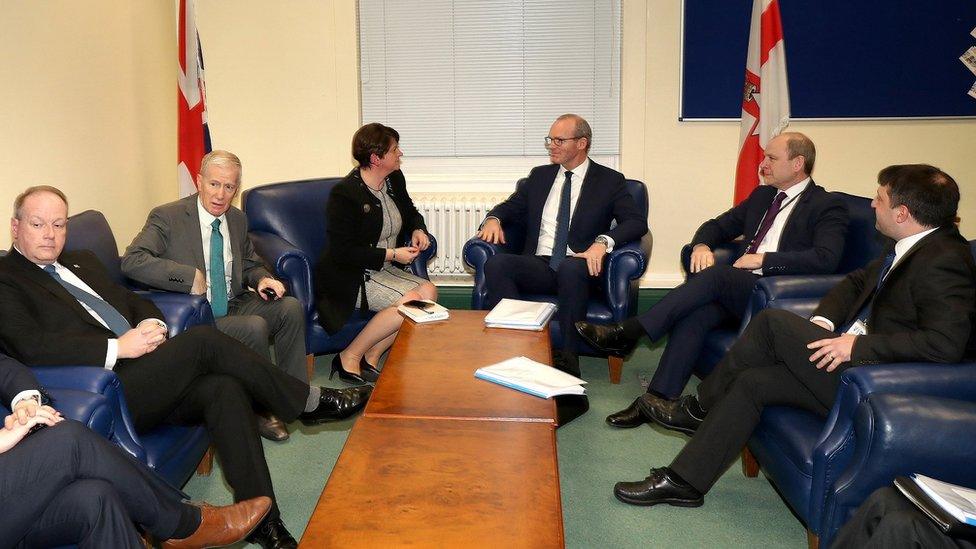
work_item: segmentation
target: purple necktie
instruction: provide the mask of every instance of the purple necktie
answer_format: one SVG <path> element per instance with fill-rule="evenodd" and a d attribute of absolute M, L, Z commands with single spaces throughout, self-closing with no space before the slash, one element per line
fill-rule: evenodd
<path fill-rule="evenodd" d="M 759 246 L 765 237 L 779 212 L 782 204 L 787 195 L 783 192 L 779 192 L 771 203 L 759 228 L 755 236 L 752 240 L 746 252 L 750 254 L 756 253 Z"/>

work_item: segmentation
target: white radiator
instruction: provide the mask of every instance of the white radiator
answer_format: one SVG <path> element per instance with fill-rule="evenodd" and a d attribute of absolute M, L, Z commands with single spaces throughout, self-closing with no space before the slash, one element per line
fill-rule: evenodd
<path fill-rule="evenodd" d="M 462 254 L 463 246 L 475 233 L 489 210 L 496 204 L 504 200 L 508 195 L 500 193 L 417 193 L 411 195 L 415 205 L 424 218 L 429 232 L 436 237 L 438 244 L 437 254 L 428 265 L 428 271 L 432 279 L 448 280 L 460 282 L 470 280 L 472 276 L 466 270 Z"/>

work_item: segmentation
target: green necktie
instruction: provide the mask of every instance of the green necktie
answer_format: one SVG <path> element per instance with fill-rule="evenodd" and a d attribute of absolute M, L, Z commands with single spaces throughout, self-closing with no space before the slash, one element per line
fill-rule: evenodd
<path fill-rule="evenodd" d="M 227 311 L 228 301 L 223 256 L 224 247 L 222 234 L 220 232 L 221 219 L 215 219 L 211 225 L 212 229 L 210 243 L 210 283 L 211 297 L 210 301 L 214 316 L 218 318 L 226 315 Z"/>

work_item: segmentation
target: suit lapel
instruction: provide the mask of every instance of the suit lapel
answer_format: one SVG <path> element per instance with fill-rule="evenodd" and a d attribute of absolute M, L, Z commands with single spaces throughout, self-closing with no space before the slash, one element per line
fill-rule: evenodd
<path fill-rule="evenodd" d="M 10 253 L 13 265 L 20 270 L 26 280 L 36 285 L 70 308 L 84 321 L 99 328 L 106 329 L 82 305 L 78 300 L 48 274 L 35 264 L 26 259 L 15 249 L 11 248 Z M 58 262 L 70 270 L 91 286 L 88 280 L 79 273 L 80 269 L 78 265 L 72 262 L 70 258 L 65 258 L 63 263 L 60 257 Z M 101 294 L 97 288 L 91 288 Z"/>
<path fill-rule="evenodd" d="M 571 215 L 571 219 L 569 231 L 571 235 L 577 224 L 579 218 L 577 213 L 585 211 L 586 205 L 591 203 L 595 200 L 600 187 L 595 181 L 597 177 L 598 165 L 590 159 L 590 164 L 583 181 L 576 205 Z"/>
<path fill-rule="evenodd" d="M 794 220 L 803 218 L 803 212 L 809 205 L 813 193 L 812 191 L 816 185 L 812 178 L 807 186 L 796 199 L 797 203 L 789 213 L 777 244 L 777 250 L 781 250 L 781 245 L 784 241 L 788 241 L 789 235 L 793 232 L 796 227 Z"/>
<path fill-rule="evenodd" d="M 226 212 L 230 240 L 232 257 L 232 269 L 231 286 L 235 294 L 243 289 L 242 272 L 242 244 L 243 238 L 247 238 L 246 231 L 242 216 L 232 215 L 236 213 L 233 207 Z"/>
<path fill-rule="evenodd" d="M 197 206 L 199 196 L 195 194 L 187 204 L 184 217 L 182 221 L 183 227 L 179 234 L 187 235 L 187 239 L 195 265 L 203 273 L 207 272 L 203 249 L 202 234 Z"/>

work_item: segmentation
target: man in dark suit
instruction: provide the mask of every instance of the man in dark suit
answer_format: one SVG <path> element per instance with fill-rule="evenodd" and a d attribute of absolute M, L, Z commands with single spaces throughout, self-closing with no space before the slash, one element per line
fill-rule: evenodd
<path fill-rule="evenodd" d="M 647 334 L 653 342 L 667 335 L 668 342 L 646 394 L 671 399 L 679 396 L 690 378 L 708 332 L 723 323 L 742 321 L 755 282 L 763 275 L 825 274 L 834 273 L 841 258 L 849 217 L 844 201 L 814 183 L 810 176 L 814 167 L 816 150 L 812 141 L 803 134 L 788 131 L 774 138 L 768 144 L 760 170 L 765 184 L 755 189 L 745 201 L 716 218 L 705 222 L 692 237 L 691 275 L 686 283 L 674 289 L 646 313 L 618 324 L 602 326 L 581 322 L 577 327 L 584 339 L 605 352 L 626 354 L 641 336 Z M 750 239 L 744 253 L 731 265 L 715 265 L 712 249 L 741 236 Z M 649 420 L 639 413 L 639 397 L 628 408 L 607 417 L 607 424 L 621 428 L 636 427 Z"/>
<path fill-rule="evenodd" d="M 582 117 L 568 113 L 555 120 L 545 140 L 551 164 L 531 169 L 527 183 L 522 185 L 506 200 L 490 211 L 477 236 L 491 243 L 505 243 L 504 227 L 519 225 L 525 228 L 526 241 L 521 254 L 498 254 L 488 259 L 485 270 L 489 306 L 493 307 L 503 298 L 518 298 L 524 294 L 556 294 L 562 341 L 562 352 L 556 354 L 556 365 L 579 376 L 577 357 L 578 336 L 573 323 L 584 318 L 592 279 L 602 273 L 604 256 L 616 246 L 641 238 L 648 230 L 647 221 L 640 213 L 621 173 L 598 164 L 587 158 L 593 136 L 590 127 Z"/>
<path fill-rule="evenodd" d="M 264 358 L 212 327 L 197 327 L 169 340 L 161 312 L 150 302 L 113 282 L 92 252 L 62 252 L 67 232 L 67 200 L 59 189 L 45 186 L 29 188 L 16 199 L 11 224 L 14 246 L 0 264 L 0 343 L 9 354 L 27 365 L 85 364 L 113 369 L 118 376 L 137 431 L 150 429 L 160 424 L 206 424 L 236 501 L 262 496 L 274 497 L 270 476 L 252 412 L 255 404 L 288 422 L 299 418 L 308 425 L 348 417 L 363 407 L 370 392 L 369 386 L 340 390 L 311 386 L 278 370 Z M 275 505 L 252 538 L 266 547 L 287 547 L 296 544 L 285 528 Z"/>
<path fill-rule="evenodd" d="M 788 405 L 826 416 L 833 405 L 842 372 L 851 367 L 888 362 L 956 362 L 975 349 L 972 327 L 976 316 L 976 270 L 968 242 L 961 237 L 954 223 L 960 192 L 953 178 L 929 165 L 890 166 L 879 173 L 879 187 L 873 203 L 878 231 L 895 241 L 884 256 L 851 273 L 823 298 L 810 320 L 782 310 L 767 310 L 756 316 L 712 374 L 699 385 L 698 393 L 673 401 L 652 397 L 640 402 L 642 413 L 666 428 L 695 434 L 669 467 L 654 469 L 644 481 L 617 483 L 613 491 L 619 500 L 640 506 L 664 503 L 682 506 L 701 506 L 704 495 L 739 453 L 751 435 L 766 405 Z"/>
<path fill-rule="evenodd" d="M 270 361 L 269 338 L 274 342 L 276 362 L 281 369 L 298 379 L 308 381 L 305 368 L 305 316 L 301 304 L 293 296 L 286 296 L 284 286 L 267 271 L 248 237 L 246 216 L 231 204 L 240 187 L 242 167 L 239 158 L 230 152 L 219 150 L 204 155 L 197 179 L 199 193 L 152 209 L 145 225 L 126 250 L 121 262 L 122 272 L 130 278 L 151 287 L 169 291 L 208 296 L 219 330 L 241 341 Z M 270 440 L 283 441 L 289 436 L 285 425 L 274 415 L 259 416 L 259 433 Z M 218 285 L 212 284 L 215 274 L 222 282 Z"/>
<path fill-rule="evenodd" d="M 42 394 L 32 371 L 10 358 L 0 353 L 0 408 L 8 405 L 13 412 L 5 417 L 0 433 L 0 506 L 0 532 L 3 546 L 47 547 L 77 544 L 81 547 L 141 547 L 142 542 L 136 523 L 158 540 L 169 540 L 162 547 L 212 547 L 241 541 L 270 510 L 271 500 L 264 496 L 224 507 L 198 506 L 185 502 L 183 494 L 115 446 L 78 422 L 67 421 L 52 407 L 41 404 Z"/>

